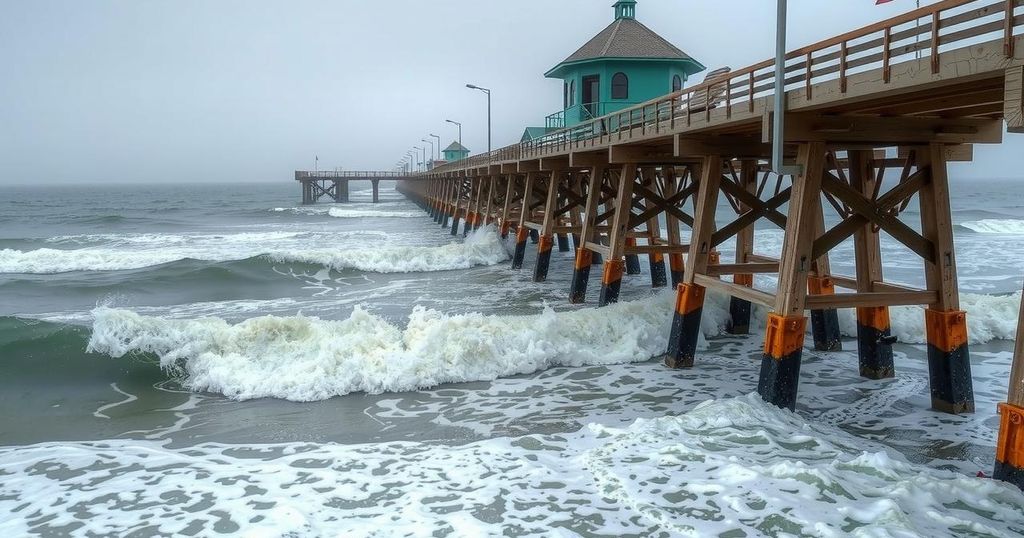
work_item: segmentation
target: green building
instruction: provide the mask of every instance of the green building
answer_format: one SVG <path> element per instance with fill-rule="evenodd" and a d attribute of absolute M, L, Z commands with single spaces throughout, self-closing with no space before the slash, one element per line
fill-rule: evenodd
<path fill-rule="evenodd" d="M 453 142 L 450 146 L 443 150 L 443 158 L 445 162 L 452 162 L 462 160 L 468 157 L 471 151 L 457 142 Z"/>
<path fill-rule="evenodd" d="M 563 79 L 563 110 L 548 117 L 545 128 L 531 128 L 544 130 L 524 133 L 524 139 L 532 138 L 532 134 L 554 129 L 568 127 L 665 95 L 682 88 L 690 76 L 706 69 L 703 65 L 636 20 L 636 0 L 621 0 L 614 4 L 615 21 L 573 54 L 545 74 L 547 78 Z"/>

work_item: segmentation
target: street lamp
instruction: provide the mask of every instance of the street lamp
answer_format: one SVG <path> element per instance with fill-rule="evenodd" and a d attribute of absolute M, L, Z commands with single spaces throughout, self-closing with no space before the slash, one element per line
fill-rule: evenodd
<path fill-rule="evenodd" d="M 426 155 L 426 151 L 424 147 L 420 147 L 414 146 L 413 148 L 422 152 L 423 156 L 423 161 L 424 169 L 425 171 Z"/>
<path fill-rule="evenodd" d="M 473 89 L 481 91 L 487 94 L 488 106 L 488 152 L 490 153 L 492 149 L 492 145 L 491 142 L 492 138 L 491 125 L 491 90 L 486 88 L 481 87 L 471 84 L 467 84 L 466 87 L 470 89 Z"/>
<path fill-rule="evenodd" d="M 460 150 L 461 152 L 462 142 L 462 124 L 459 122 L 454 121 L 446 118 L 445 122 L 453 124 L 458 127 L 458 134 L 459 132 L 458 141 L 460 146 Z"/>
<path fill-rule="evenodd" d="M 430 144 L 430 152 L 431 158 L 433 158 L 434 152 L 434 142 L 425 138 L 421 140 L 426 143 Z"/>
<path fill-rule="evenodd" d="M 441 150 L 440 148 L 441 144 L 441 140 L 440 136 L 433 134 L 429 134 L 429 136 L 437 139 L 437 143 L 436 158 L 438 160 L 440 160 L 441 154 Z"/>

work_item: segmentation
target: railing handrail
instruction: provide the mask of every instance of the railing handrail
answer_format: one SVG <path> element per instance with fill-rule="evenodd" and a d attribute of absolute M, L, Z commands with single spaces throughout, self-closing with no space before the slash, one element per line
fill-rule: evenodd
<path fill-rule="evenodd" d="M 939 46 L 958 43 L 1002 30 L 1008 47 L 1012 44 L 1016 29 L 1024 24 L 1024 15 L 1016 16 L 1014 10 L 1024 5 L 1024 0 L 944 0 L 788 52 L 785 60 L 804 60 L 785 67 L 786 86 L 803 83 L 810 92 L 814 79 L 838 73 L 844 92 L 848 70 L 881 62 L 886 80 L 893 58 L 926 51 L 931 54 L 933 72 L 937 71 Z M 519 143 L 438 167 L 435 171 L 467 168 L 492 163 L 496 157 L 513 156 L 518 157 L 553 146 L 564 146 L 625 128 L 631 129 L 667 119 L 674 127 L 677 119 L 690 123 L 692 116 L 704 116 L 709 122 L 711 110 L 721 103 L 711 97 L 716 90 L 724 92 L 724 105 L 730 115 L 733 107 L 745 103 L 752 112 L 755 99 L 774 94 L 774 58 L 730 72 L 721 76 L 570 127 L 564 128 L 533 140 Z M 943 18 L 944 12 L 976 3 L 977 8 Z M 1003 23 L 975 22 L 998 13 L 1005 13 Z M 973 22 L 966 28 L 958 29 L 943 37 L 939 30 Z M 916 21 L 923 21 L 919 26 L 893 32 L 894 28 Z M 923 34 L 929 34 L 928 39 L 904 45 L 893 44 L 919 38 Z M 693 101 L 695 96 L 703 97 L 705 102 Z M 865 42 L 851 43 L 869 37 Z M 840 50 L 825 52 L 837 46 Z"/>
<path fill-rule="evenodd" d="M 296 179 L 327 178 L 327 179 L 346 178 L 384 178 L 405 177 L 412 175 L 403 171 L 388 172 L 386 171 L 296 171 Z"/>

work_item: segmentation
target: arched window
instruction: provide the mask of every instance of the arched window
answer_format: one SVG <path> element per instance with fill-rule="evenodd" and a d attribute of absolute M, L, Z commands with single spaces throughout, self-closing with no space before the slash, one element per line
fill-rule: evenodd
<path fill-rule="evenodd" d="M 563 109 L 569 108 L 569 83 L 565 81 L 564 85 L 563 96 L 564 97 L 563 102 Z"/>
<path fill-rule="evenodd" d="M 625 73 L 619 72 L 612 77 L 612 99 L 628 99 L 629 94 L 628 83 L 628 78 Z"/>
<path fill-rule="evenodd" d="M 682 80 L 679 75 L 675 75 L 672 80 L 672 92 L 676 92 L 682 90 Z"/>
<path fill-rule="evenodd" d="M 575 104 L 575 80 L 571 80 L 569 84 L 569 107 L 574 106 Z"/>

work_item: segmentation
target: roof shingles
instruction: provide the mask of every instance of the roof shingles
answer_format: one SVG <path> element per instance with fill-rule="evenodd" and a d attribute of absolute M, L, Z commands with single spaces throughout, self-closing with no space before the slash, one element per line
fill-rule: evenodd
<path fill-rule="evenodd" d="M 565 60 L 560 65 L 601 58 L 632 58 L 694 60 L 685 53 L 635 19 L 622 18 L 615 21 Z"/>

